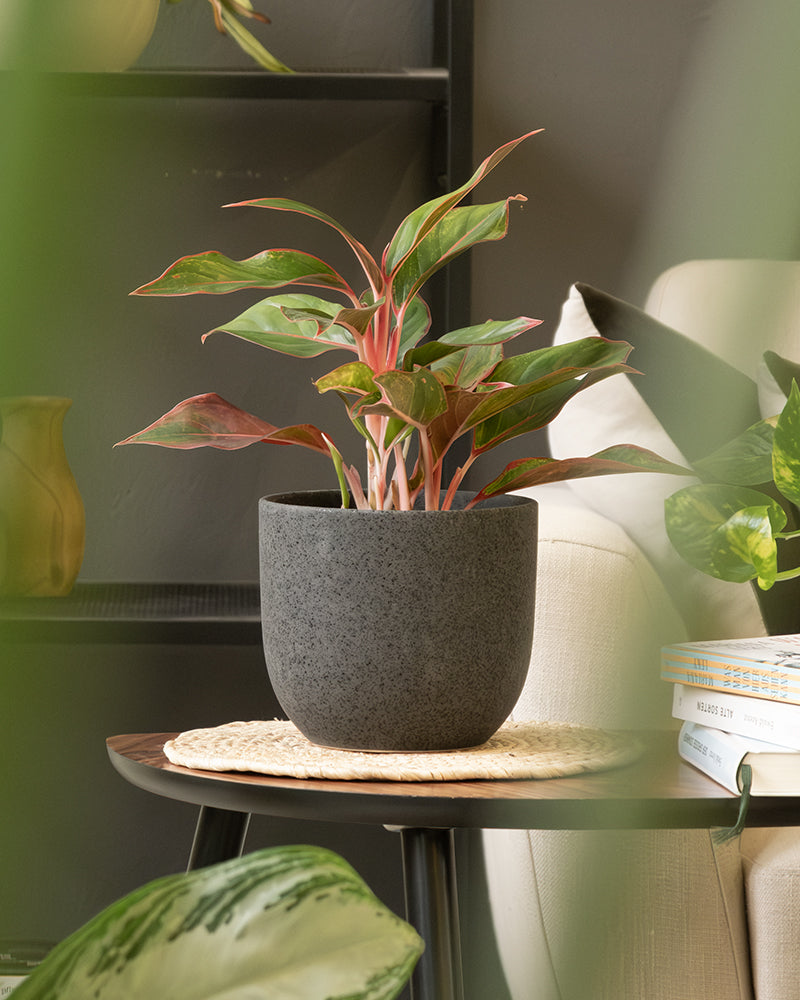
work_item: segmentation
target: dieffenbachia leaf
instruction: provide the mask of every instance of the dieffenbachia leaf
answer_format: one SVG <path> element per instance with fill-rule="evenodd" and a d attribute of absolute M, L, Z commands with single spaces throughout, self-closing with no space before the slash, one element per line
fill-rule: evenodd
<path fill-rule="evenodd" d="M 707 457 L 694 463 L 696 470 L 702 478 L 730 484 L 753 486 L 769 482 L 772 478 L 774 426 L 778 418 L 770 418 L 757 423 Z"/>
<path fill-rule="evenodd" d="M 572 479 L 624 473 L 644 472 L 681 475 L 690 475 L 691 471 L 668 461 L 650 451 L 633 445 L 616 445 L 588 457 L 560 459 L 544 458 L 521 459 L 511 462 L 501 474 L 479 492 L 473 502 L 523 488 Z"/>
<path fill-rule="evenodd" d="M 528 133 L 503 145 L 484 160 L 466 183 L 453 191 L 430 201 L 417 208 L 403 220 L 386 249 L 384 256 L 384 267 L 388 274 L 393 274 L 403 261 L 439 221 L 446 215 L 492 170 L 511 152 L 526 139 L 543 130 L 539 129 Z"/>
<path fill-rule="evenodd" d="M 132 295 L 167 296 L 179 296 L 199 293 L 212 294 L 224 294 L 248 288 L 277 288 L 293 284 L 338 289 L 353 298 L 354 294 L 346 281 L 332 268 L 317 257 L 300 251 L 277 249 L 265 251 L 242 261 L 234 260 L 216 251 L 212 251 L 183 257 L 170 266 L 160 277 L 136 289 Z"/>
<path fill-rule="evenodd" d="M 308 205 L 290 199 L 280 198 L 264 198 L 229 204 L 224 207 L 252 207 L 283 211 L 304 215 L 326 224 L 338 232 L 350 246 L 366 275 L 375 296 L 380 297 L 383 293 L 383 276 L 380 268 L 368 250 L 339 223 L 329 215 Z"/>
<path fill-rule="evenodd" d="M 763 586 L 770 586 L 777 572 L 774 534 L 785 528 L 787 517 L 780 505 L 765 494 L 747 487 L 718 484 L 698 484 L 680 490 L 665 500 L 665 521 L 667 533 L 677 552 L 691 565 L 709 575 L 732 582 L 743 582 L 758 577 Z"/>
<path fill-rule="evenodd" d="M 207 447 L 225 450 L 237 450 L 259 442 L 300 445 L 325 454 L 330 454 L 324 435 L 311 424 L 296 425 L 279 428 L 262 420 L 231 404 L 215 393 L 207 393 L 184 400 L 143 430 L 117 443 L 123 445 L 138 443 L 158 445 L 165 447 L 184 450 Z"/>
<path fill-rule="evenodd" d="M 779 491 L 793 504 L 800 505 L 800 390 L 794 381 L 788 399 L 777 421 L 774 434 L 772 471 L 775 484 Z"/>
<path fill-rule="evenodd" d="M 303 358 L 314 357 L 331 350 L 344 349 L 357 352 L 354 332 L 346 326 L 337 324 L 335 319 L 342 311 L 341 305 L 323 300 L 311 295 L 287 294 L 268 298 L 256 303 L 234 319 L 202 336 L 204 341 L 215 332 L 224 332 L 257 345 L 282 353 Z"/>
<path fill-rule="evenodd" d="M 32 973 L 15 988 L 19 1000 L 84 1000 L 91 997 L 113 1000 L 168 997 L 172 1000 L 210 1000 L 239 997 L 346 997 L 350 1000 L 392 1000 L 399 995 L 424 947 L 416 931 L 386 908 L 342 857 L 321 847 L 285 846 L 263 849 L 230 861 L 156 880 L 118 901 L 58 945 Z"/>

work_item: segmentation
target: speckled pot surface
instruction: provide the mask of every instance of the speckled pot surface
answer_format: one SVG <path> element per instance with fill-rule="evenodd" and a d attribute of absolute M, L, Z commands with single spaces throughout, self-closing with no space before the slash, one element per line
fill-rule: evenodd
<path fill-rule="evenodd" d="M 520 694 L 528 669 L 532 637 L 536 562 L 537 504 L 523 497 L 500 497 L 468 511 L 373 512 L 341 509 L 338 491 L 321 491 L 264 497 L 259 502 L 259 524 L 262 625 L 266 663 L 275 694 L 287 715 L 310 741 L 326 746 L 366 750 L 445 750 L 481 745 L 503 724 Z M 456 504 L 463 507 L 472 494 L 459 494 Z"/>

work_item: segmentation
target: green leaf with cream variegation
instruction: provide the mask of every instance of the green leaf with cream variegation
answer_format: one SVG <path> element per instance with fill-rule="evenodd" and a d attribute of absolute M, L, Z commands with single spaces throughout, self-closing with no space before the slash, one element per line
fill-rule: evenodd
<path fill-rule="evenodd" d="M 775 484 L 782 495 L 795 505 L 800 505 L 800 390 L 794 381 L 789 396 L 775 427 L 772 460 L 772 470 Z"/>
<path fill-rule="evenodd" d="M 685 488 L 668 497 L 665 503 L 665 520 L 667 533 L 675 549 L 689 564 L 711 576 L 732 582 L 744 582 L 757 578 L 764 589 L 773 584 L 777 574 L 775 534 L 786 526 L 786 514 L 778 503 L 759 491 L 744 487 L 721 484 L 697 484 Z"/>
<path fill-rule="evenodd" d="M 424 947 L 415 930 L 386 908 L 340 855 L 318 847 L 291 846 L 265 849 L 228 862 L 158 879 L 114 904 L 58 945 L 13 994 L 21 1000 L 134 1000 L 148 997 L 175 1000 L 277 1000 L 291 997 L 306 1000 L 391 1000 L 399 995 Z"/>
<path fill-rule="evenodd" d="M 774 431 L 777 418 L 759 421 L 743 433 L 705 458 L 696 462 L 694 467 L 702 478 L 724 483 L 749 486 L 755 486 L 769 482 L 772 476 Z"/>

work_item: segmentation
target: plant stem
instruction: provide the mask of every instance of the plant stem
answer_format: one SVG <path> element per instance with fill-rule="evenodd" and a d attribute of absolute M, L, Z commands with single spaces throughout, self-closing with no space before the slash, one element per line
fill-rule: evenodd
<path fill-rule="evenodd" d="M 782 571 L 777 573 L 775 580 L 778 582 L 784 581 L 800 577 L 800 566 L 795 568 Z"/>
<path fill-rule="evenodd" d="M 466 473 L 473 463 L 478 454 L 473 451 L 462 467 L 459 467 L 453 475 L 442 508 L 448 510 L 451 508 L 452 503 L 455 493 L 461 484 Z"/>
<path fill-rule="evenodd" d="M 432 448 L 426 433 L 422 430 L 419 434 L 420 450 L 420 456 L 422 461 L 424 481 L 425 499 L 425 510 L 437 510 L 439 506 L 439 490 L 434 468 Z"/>
<path fill-rule="evenodd" d="M 398 443 L 394 445 L 395 466 L 394 481 L 397 485 L 398 493 L 399 509 L 404 510 L 411 510 L 411 502 L 407 472 L 405 465 L 405 458 L 402 445 Z"/>

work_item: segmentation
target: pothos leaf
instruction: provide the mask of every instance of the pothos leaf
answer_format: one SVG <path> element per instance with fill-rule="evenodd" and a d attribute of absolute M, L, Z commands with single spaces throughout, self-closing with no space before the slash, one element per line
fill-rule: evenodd
<path fill-rule="evenodd" d="M 768 482 L 772 477 L 774 426 L 777 418 L 771 418 L 757 423 L 733 440 L 727 443 L 710 455 L 695 463 L 696 470 L 704 478 L 712 479 L 720 482 L 738 485 L 756 485 Z"/>
<path fill-rule="evenodd" d="M 765 494 L 745 487 L 716 484 L 698 484 L 679 490 L 665 500 L 665 521 L 667 533 L 677 552 L 692 566 L 711 576 L 733 582 L 743 582 L 758 577 L 769 585 L 776 579 L 770 563 L 776 561 L 775 533 L 785 528 L 787 517 L 780 505 Z"/>
<path fill-rule="evenodd" d="M 772 460 L 772 468 L 775 485 L 784 497 L 796 505 L 800 505 L 800 390 L 794 381 L 789 396 L 775 426 Z"/>

